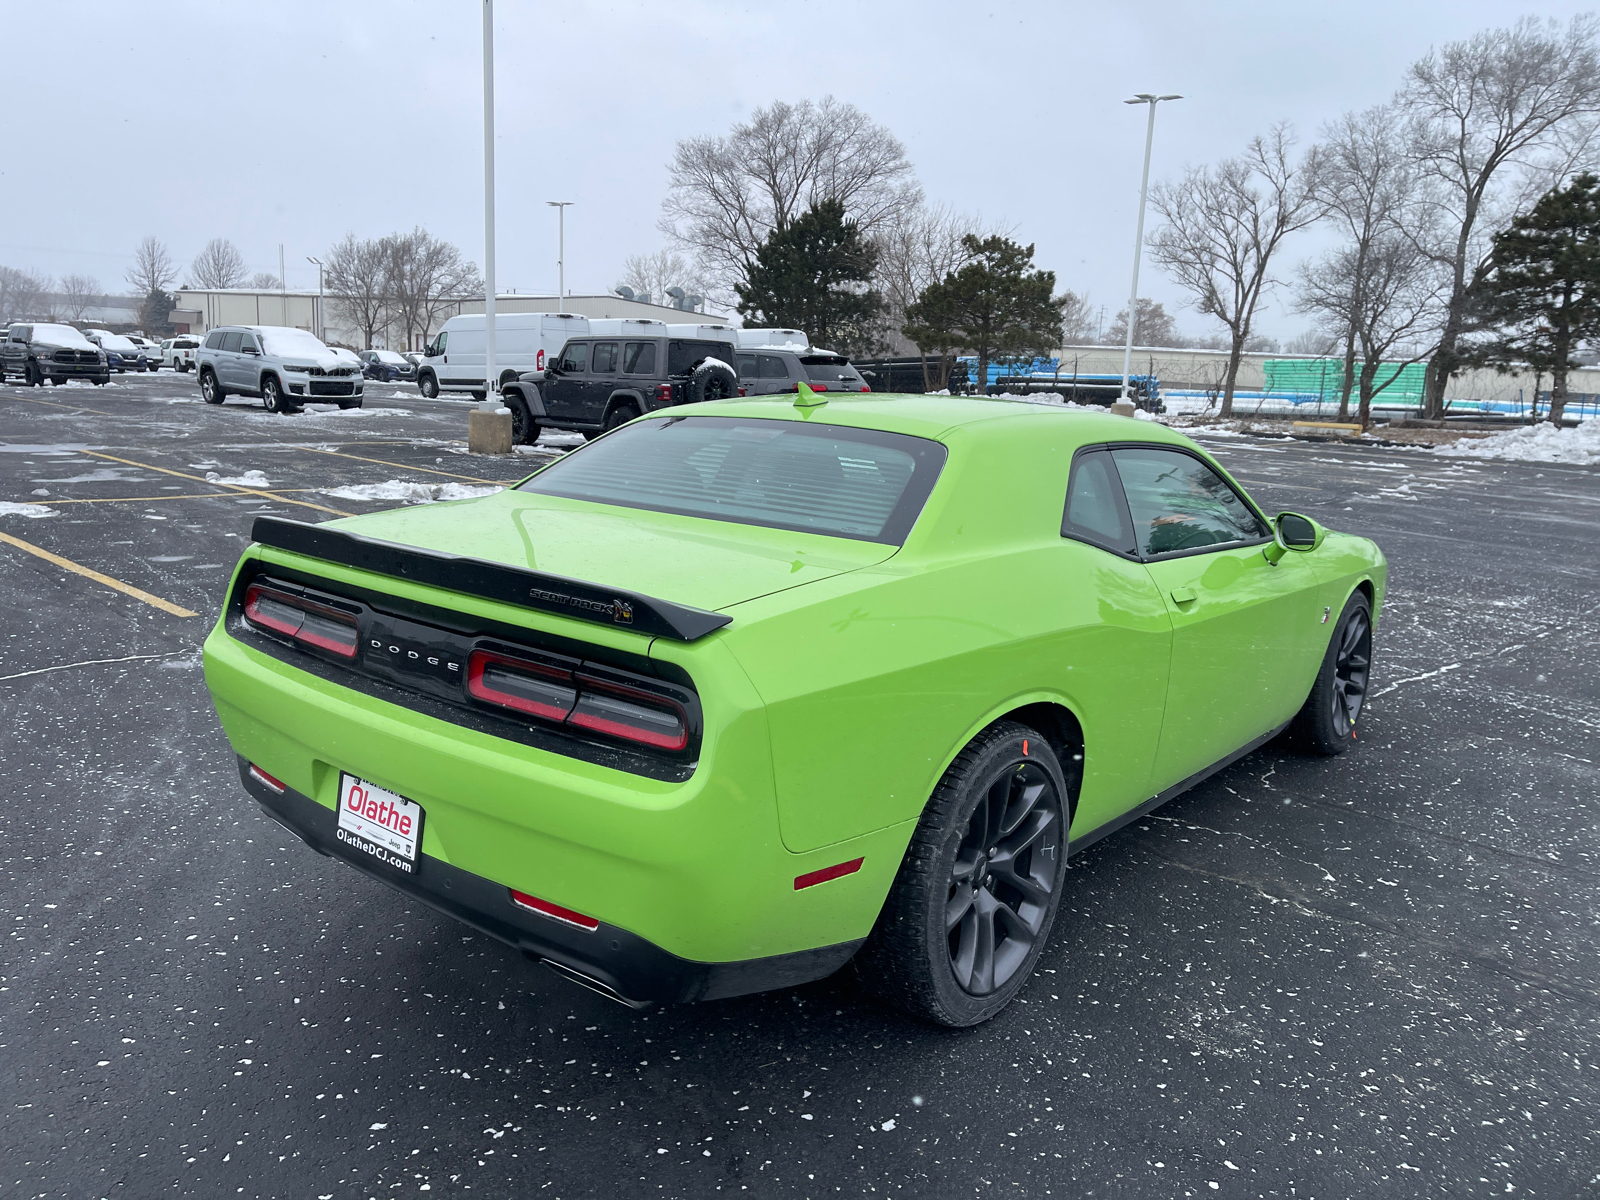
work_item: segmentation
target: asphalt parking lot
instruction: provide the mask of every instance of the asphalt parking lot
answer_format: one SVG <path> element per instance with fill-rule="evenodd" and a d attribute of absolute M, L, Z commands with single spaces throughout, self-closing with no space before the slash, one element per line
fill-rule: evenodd
<path fill-rule="evenodd" d="M 957 1033 L 919 1026 L 871 1004 L 846 973 L 795 991 L 637 1014 L 567 984 L 502 947 L 303 847 L 245 797 L 204 688 L 197 654 L 255 514 L 314 518 L 391 507 L 402 490 L 506 484 L 538 462 L 466 454 L 466 405 L 369 382 L 366 409 L 272 417 L 250 402 L 203 406 L 192 377 L 161 373 L 101 389 L 0 387 L 0 774 L 6 785 L 0 909 L 8 934 L 0 966 L 0 1193 L 21 1196 L 657 1196 L 1590 1196 L 1600 1194 L 1600 684 L 1600 573 L 1591 539 L 1600 517 L 1600 470 L 1451 460 L 1427 452 L 1233 437 L 1209 443 L 1268 509 L 1293 508 L 1381 542 L 1393 583 L 1379 636 L 1373 699 L 1352 752 L 1323 762 L 1267 748 L 1073 860 L 1063 912 L 1037 977 L 1017 1004 L 987 1026 Z M 37 502 L 55 515 L 33 519 L 11 506 Z"/>

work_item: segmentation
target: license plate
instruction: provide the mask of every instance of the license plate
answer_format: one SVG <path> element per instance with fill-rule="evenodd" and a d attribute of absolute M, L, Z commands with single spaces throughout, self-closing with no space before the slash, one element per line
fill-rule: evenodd
<path fill-rule="evenodd" d="M 424 813 L 420 805 L 350 774 L 341 772 L 336 836 L 340 842 L 406 873 L 415 873 L 422 832 Z"/>

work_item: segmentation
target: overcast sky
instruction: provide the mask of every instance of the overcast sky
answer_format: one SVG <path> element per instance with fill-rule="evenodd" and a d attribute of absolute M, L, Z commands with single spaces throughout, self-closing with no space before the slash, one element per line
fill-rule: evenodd
<path fill-rule="evenodd" d="M 497 7 L 498 274 L 502 290 L 554 291 L 557 220 L 546 199 L 574 200 L 567 217 L 568 291 L 609 291 L 627 255 L 663 245 L 657 226 L 673 142 L 689 135 L 722 133 L 766 103 L 832 94 L 861 108 L 903 140 L 928 197 L 1008 226 L 1065 285 L 1116 311 L 1126 303 L 1144 128 L 1143 110 L 1121 104 L 1139 90 L 1185 94 L 1158 115 L 1153 179 L 1234 151 L 1274 120 L 1290 119 L 1306 139 L 1341 111 L 1384 101 L 1427 48 L 1530 13 L 1565 18 L 1589 6 L 1554 2 L 1533 9 L 1481 0 L 1347 0 L 1342 4 L 1145 2 L 1141 4 L 885 2 L 728 4 L 667 0 L 644 4 L 499 0 Z M 185 266 L 211 236 L 238 244 L 251 271 L 276 271 L 282 242 L 290 287 L 315 287 L 315 268 L 305 262 L 347 233 L 372 236 L 420 224 L 482 263 L 481 9 L 478 0 L 272 0 L 266 3 L 89 3 L 0 0 L 9 115 L 0 191 L 0 264 L 92 276 L 117 291 L 138 239 L 154 233 Z M 1148 260 L 1141 292 L 1165 301 L 1187 331 L 1215 332 Z M 1276 297 L 1258 327 L 1284 338 L 1306 326 Z M 1314 247 L 1291 242 L 1285 266 Z"/>

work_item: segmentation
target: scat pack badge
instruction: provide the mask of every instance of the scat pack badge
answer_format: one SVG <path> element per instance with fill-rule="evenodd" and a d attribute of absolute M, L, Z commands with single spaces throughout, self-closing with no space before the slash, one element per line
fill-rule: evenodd
<path fill-rule="evenodd" d="M 543 589 L 530 589 L 531 598 L 549 603 L 573 607 L 597 615 L 609 615 L 614 622 L 624 624 L 633 624 L 633 610 L 631 602 L 615 597 L 609 602 L 589 599 Z"/>

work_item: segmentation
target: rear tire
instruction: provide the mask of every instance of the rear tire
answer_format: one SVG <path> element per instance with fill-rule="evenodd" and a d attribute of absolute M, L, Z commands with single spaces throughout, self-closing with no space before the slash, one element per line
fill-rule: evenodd
<path fill-rule="evenodd" d="M 605 423 L 605 431 L 609 431 L 636 418 L 641 415 L 637 405 L 631 401 L 625 401 L 616 405 L 607 416 Z"/>
<path fill-rule="evenodd" d="M 1332 635 L 1309 696 L 1290 726 L 1290 740 L 1304 752 L 1326 756 L 1338 755 L 1349 749 L 1368 689 L 1372 656 L 1371 606 L 1364 592 L 1357 591 L 1347 602 Z"/>
<path fill-rule="evenodd" d="M 220 384 L 213 370 L 207 368 L 201 370 L 199 376 L 199 384 L 203 400 L 209 405 L 221 405 L 225 400 L 227 393 Z"/>
<path fill-rule="evenodd" d="M 952 1028 L 976 1025 L 1001 1011 L 1029 981 L 1050 931 L 1060 900 L 1064 877 L 1069 790 L 1058 759 L 1044 737 L 1020 723 L 1000 720 L 980 733 L 952 762 L 925 809 L 873 931 L 855 959 L 854 970 L 862 986 L 879 999 L 910 1014 Z"/>
<path fill-rule="evenodd" d="M 483 402 L 487 397 L 487 393 L 482 390 L 475 390 L 471 392 L 472 399 L 476 402 Z"/>

